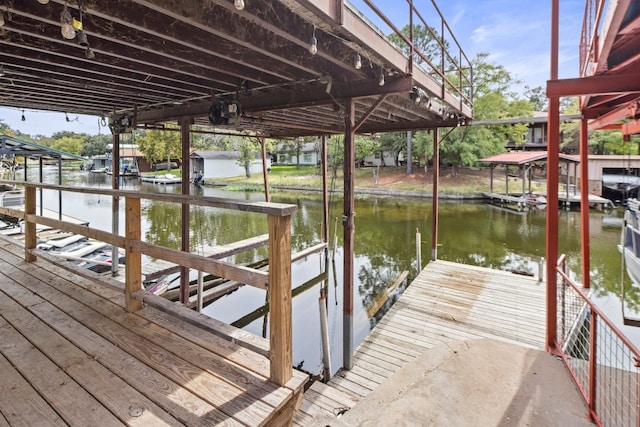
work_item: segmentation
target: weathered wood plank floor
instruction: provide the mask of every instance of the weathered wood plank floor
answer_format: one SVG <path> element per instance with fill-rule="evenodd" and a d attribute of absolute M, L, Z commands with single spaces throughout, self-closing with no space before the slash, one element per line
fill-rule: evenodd
<path fill-rule="evenodd" d="M 490 338 L 544 350 L 545 337 L 546 287 L 533 278 L 500 271 L 443 261 L 436 261 L 428 264 L 357 349 L 354 358 L 354 368 L 349 371 L 341 371 L 327 384 L 316 382 L 305 392 L 302 407 L 295 413 L 294 424 L 303 426 L 319 415 L 337 415 L 355 405 L 394 373 L 416 358 L 423 352 L 439 343 L 478 338 Z"/>
<path fill-rule="evenodd" d="M 124 311 L 122 291 L 73 274 L 45 261 L 23 262 L 23 248 L 1 236 L 0 241 L 0 399 L 0 425 L 61 425 L 84 426 L 136 425 L 143 426 L 168 425 L 254 425 L 281 424 L 281 416 L 306 380 L 306 375 L 296 372 L 286 387 L 279 387 L 269 381 L 269 360 L 264 355 L 232 342 L 149 305 L 134 314 Z"/>

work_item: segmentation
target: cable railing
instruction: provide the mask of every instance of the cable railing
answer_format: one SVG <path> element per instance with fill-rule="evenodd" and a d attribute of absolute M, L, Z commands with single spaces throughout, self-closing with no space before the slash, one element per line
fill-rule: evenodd
<path fill-rule="evenodd" d="M 566 258 L 564 254 L 559 258 L 556 268 L 558 277 L 557 298 L 558 309 L 556 314 L 557 326 L 556 346 L 561 355 L 588 407 L 592 420 L 602 426 L 640 426 L 640 398 L 639 383 L 640 353 L 636 347 L 590 299 L 583 289 L 570 278 L 567 272 Z"/>
<path fill-rule="evenodd" d="M 473 78 L 472 65 L 452 31 L 434 0 L 406 0 L 408 11 L 408 35 L 388 17 L 392 10 L 385 10 L 373 0 L 351 0 L 356 4 L 361 3 L 370 9 L 374 14 L 389 30 L 395 42 L 409 57 L 407 68 L 409 73 L 413 72 L 415 66 L 421 67 L 425 71 L 439 84 L 440 94 L 435 94 L 444 100 L 446 91 L 452 93 L 459 102 L 459 108 L 462 112 L 463 107 L 471 108 L 473 103 Z M 431 25 L 426 22 L 424 10 L 430 7 L 428 16 L 436 16 L 437 23 Z M 419 40 L 414 31 L 419 28 L 424 31 Z M 399 7 L 394 1 L 389 7 L 393 7 L 394 11 Z"/>

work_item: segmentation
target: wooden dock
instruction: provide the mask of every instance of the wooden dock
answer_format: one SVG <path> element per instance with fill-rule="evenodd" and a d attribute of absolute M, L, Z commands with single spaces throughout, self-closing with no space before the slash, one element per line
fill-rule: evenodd
<path fill-rule="evenodd" d="M 314 418 L 324 416 L 336 416 L 352 408 L 394 374 L 416 359 L 424 352 L 440 343 L 481 338 L 489 338 L 542 350 L 545 342 L 545 285 L 530 277 L 478 267 L 436 260 L 427 265 L 356 350 L 353 369 L 348 371 L 342 370 L 327 384 L 316 382 L 305 392 L 302 405 L 294 417 L 294 424 L 301 426 L 311 423 Z"/>
<path fill-rule="evenodd" d="M 124 310 L 123 285 L 113 281 L 105 283 L 79 276 L 41 259 L 31 263 L 24 262 L 24 247 L 8 238 L 0 236 L 0 419 L 0 425 L 70 425 L 75 426 L 150 425 L 286 425 L 308 376 L 298 372 L 282 388 L 270 381 L 270 365 L 267 353 L 268 341 L 172 304 L 152 295 L 146 296 L 145 300 L 157 298 L 158 304 L 149 303 L 132 314 Z"/>

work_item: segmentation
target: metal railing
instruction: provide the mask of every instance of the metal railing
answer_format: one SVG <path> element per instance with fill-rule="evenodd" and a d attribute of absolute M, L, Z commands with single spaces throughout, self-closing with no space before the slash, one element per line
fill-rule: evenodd
<path fill-rule="evenodd" d="M 585 10 L 583 18 L 583 24 L 580 39 L 579 75 L 583 77 L 589 75 L 591 66 L 594 62 L 598 62 L 599 58 L 599 28 L 602 23 L 605 4 L 607 0 L 586 0 L 585 5 Z"/>
<path fill-rule="evenodd" d="M 408 70 L 411 74 L 414 66 L 422 67 L 438 83 L 440 90 L 439 96 L 444 100 L 446 91 L 452 92 L 458 100 L 460 111 L 465 107 L 471 108 L 473 104 L 473 77 L 472 64 L 459 43 L 434 0 L 406 0 L 409 20 L 408 24 L 409 32 L 405 32 L 391 21 L 381 6 L 382 2 L 371 0 L 359 0 L 366 6 L 397 36 L 399 47 L 409 56 Z M 414 34 L 414 30 L 419 28 L 424 32 L 424 39 L 419 41 Z M 435 24 L 429 25 L 424 16 L 435 17 Z M 396 9 L 399 5 L 390 2 L 385 5 Z"/>
<path fill-rule="evenodd" d="M 560 353 L 588 407 L 592 420 L 602 426 L 640 426 L 640 396 L 639 385 L 640 352 L 600 309 L 593 303 L 583 289 L 568 276 L 565 255 L 561 255 L 555 268 L 559 278 L 557 292 L 558 309 L 556 314 L 557 326 L 556 346 Z"/>

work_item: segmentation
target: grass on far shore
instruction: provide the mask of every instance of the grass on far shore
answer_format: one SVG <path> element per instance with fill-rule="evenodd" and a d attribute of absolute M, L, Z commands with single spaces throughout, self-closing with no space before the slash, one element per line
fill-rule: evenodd
<path fill-rule="evenodd" d="M 413 174 L 407 175 L 404 167 L 364 167 L 355 169 L 355 189 L 395 190 L 421 192 L 432 192 L 433 175 L 430 169 L 426 174 L 424 169 L 414 170 Z M 459 168 L 457 174 L 453 176 L 450 168 L 441 168 L 439 186 L 441 193 L 465 195 L 477 194 L 490 191 L 490 174 L 488 168 Z M 292 187 L 299 188 L 322 188 L 322 173 L 320 168 L 315 166 L 287 166 L 273 165 L 268 175 L 269 185 L 274 186 Z M 263 191 L 263 173 L 258 173 L 249 177 L 238 177 L 216 180 L 215 184 L 227 184 L 229 191 Z M 343 188 L 343 172 L 341 168 L 337 170 L 329 169 L 328 174 L 328 187 Z M 496 173 L 493 186 L 493 192 L 506 192 L 506 186 L 504 174 Z M 522 191 L 522 179 L 515 177 L 509 177 L 509 192 L 518 193 Z M 533 181 L 532 186 L 532 191 L 544 191 L 544 181 Z M 378 173 L 377 182 L 374 178 Z"/>

